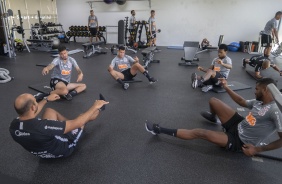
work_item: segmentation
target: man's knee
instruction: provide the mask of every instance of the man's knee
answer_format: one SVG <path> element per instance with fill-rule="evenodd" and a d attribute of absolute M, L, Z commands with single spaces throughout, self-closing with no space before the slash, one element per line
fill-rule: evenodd
<path fill-rule="evenodd" d="M 83 83 L 79 86 L 83 89 L 81 90 L 85 90 L 87 88 L 86 84 Z"/>
<path fill-rule="evenodd" d="M 213 97 L 211 99 L 210 97 L 209 104 L 211 105 L 215 105 L 219 102 L 220 102 L 222 101 L 217 98 Z"/>
<path fill-rule="evenodd" d="M 46 115 L 50 114 L 49 115 L 54 113 L 55 111 L 55 110 L 51 108 L 47 108 L 44 110 L 44 114 Z"/>

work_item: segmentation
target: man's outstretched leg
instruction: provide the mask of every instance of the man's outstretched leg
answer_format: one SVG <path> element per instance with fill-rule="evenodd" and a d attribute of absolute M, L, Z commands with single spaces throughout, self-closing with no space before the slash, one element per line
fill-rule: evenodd
<path fill-rule="evenodd" d="M 150 84 L 157 82 L 157 78 L 156 80 L 155 78 L 150 76 L 148 73 L 149 72 L 145 70 L 143 66 L 138 63 L 136 63 L 131 67 L 130 71 L 132 75 L 136 75 L 138 70 L 140 72 L 146 77 L 147 77 L 148 81 L 149 79 Z"/>
<path fill-rule="evenodd" d="M 226 147 L 226 146 L 228 142 L 228 137 L 225 133 L 221 132 L 212 131 L 203 129 L 190 129 L 192 130 L 184 129 L 169 129 L 161 127 L 157 124 L 154 124 L 148 121 L 146 121 L 145 126 L 146 130 L 154 135 L 161 134 L 165 134 L 176 137 L 182 139 L 186 140 L 201 139 L 206 140 L 217 145 L 221 147 Z"/>

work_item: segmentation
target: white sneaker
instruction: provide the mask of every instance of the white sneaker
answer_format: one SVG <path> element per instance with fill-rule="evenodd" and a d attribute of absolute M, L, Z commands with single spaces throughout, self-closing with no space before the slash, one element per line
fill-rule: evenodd
<path fill-rule="evenodd" d="M 209 85 L 202 87 L 202 92 L 207 92 L 211 90 L 212 88 L 213 90 L 213 85 Z"/>

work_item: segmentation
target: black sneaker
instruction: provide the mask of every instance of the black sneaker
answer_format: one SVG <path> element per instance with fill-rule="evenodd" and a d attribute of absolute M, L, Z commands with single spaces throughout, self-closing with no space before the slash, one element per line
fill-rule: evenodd
<path fill-rule="evenodd" d="M 129 88 L 129 83 L 124 83 L 122 86 L 123 89 L 126 90 Z"/>
<path fill-rule="evenodd" d="M 145 126 L 146 130 L 154 135 L 156 135 L 160 133 L 160 128 L 158 124 L 155 124 L 151 123 L 147 120 L 146 119 Z"/>
<path fill-rule="evenodd" d="M 194 89 L 198 87 L 197 73 L 196 75 L 196 73 L 192 73 L 191 77 L 192 85 L 193 90 Z"/>
<path fill-rule="evenodd" d="M 206 119 L 216 124 L 217 123 L 217 119 L 216 119 L 215 115 L 214 115 L 207 111 L 202 111 L 200 114 Z"/>
<path fill-rule="evenodd" d="M 99 99 L 102 100 L 106 101 L 103 95 L 101 94 L 99 94 Z M 105 109 L 105 105 L 103 105 L 100 109 L 100 111 L 104 111 Z"/>
<path fill-rule="evenodd" d="M 43 97 L 49 96 L 49 94 L 43 93 L 39 93 L 41 92 L 38 93 L 35 95 L 34 96 L 36 100 L 36 102 L 39 102 L 45 98 Z"/>
<path fill-rule="evenodd" d="M 72 95 L 69 93 L 65 95 L 62 97 L 69 101 L 73 100 L 72 99 Z"/>
<path fill-rule="evenodd" d="M 242 59 L 243 67 L 246 68 L 246 63 L 245 58 Z"/>
<path fill-rule="evenodd" d="M 152 84 L 158 81 L 158 80 L 152 77 L 149 79 L 150 84 Z"/>

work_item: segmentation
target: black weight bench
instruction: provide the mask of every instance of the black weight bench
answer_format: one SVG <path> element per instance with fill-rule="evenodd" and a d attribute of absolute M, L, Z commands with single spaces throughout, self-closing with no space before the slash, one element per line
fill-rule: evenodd
<path fill-rule="evenodd" d="M 108 52 L 102 51 L 102 48 L 100 47 L 99 46 L 105 43 L 103 42 L 105 41 L 97 41 L 99 42 L 85 43 L 81 45 L 84 47 L 85 56 L 84 54 L 83 58 L 87 58 L 91 56 L 93 54 L 105 54 Z"/>
<path fill-rule="evenodd" d="M 250 89 L 251 87 L 251 86 L 235 81 L 228 81 L 228 87 L 234 91 L 242 90 L 246 89 Z M 213 86 L 212 92 L 213 91 L 217 93 L 221 93 L 226 92 L 226 90 L 220 86 Z"/>
<path fill-rule="evenodd" d="M 156 50 L 156 47 L 149 47 L 145 49 L 141 52 L 143 56 L 144 68 L 147 69 L 149 64 L 152 63 L 160 63 L 160 60 L 155 60 L 153 59 L 155 50 Z"/>

